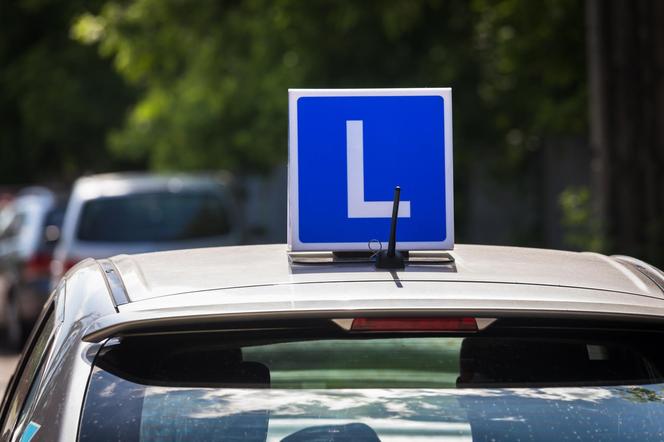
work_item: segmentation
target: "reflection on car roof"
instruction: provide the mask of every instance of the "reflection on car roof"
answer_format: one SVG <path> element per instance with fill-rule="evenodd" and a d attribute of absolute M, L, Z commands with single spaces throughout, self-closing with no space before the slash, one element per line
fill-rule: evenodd
<path fill-rule="evenodd" d="M 123 255 L 111 258 L 123 280 L 130 299 L 136 301 L 176 294 L 247 287 L 342 282 L 393 281 L 396 274 L 400 281 L 441 282 L 465 282 L 495 284 L 511 284 L 590 289 L 664 299 L 664 295 L 653 275 L 661 277 L 661 273 L 643 263 L 610 257 L 594 253 L 582 253 L 512 247 L 459 245 L 450 253 L 454 261 L 441 264 L 413 264 L 395 273 L 377 270 L 371 263 L 350 264 L 302 265 L 291 264 L 285 245 L 263 245 L 216 248 L 208 248 L 137 255 Z"/>

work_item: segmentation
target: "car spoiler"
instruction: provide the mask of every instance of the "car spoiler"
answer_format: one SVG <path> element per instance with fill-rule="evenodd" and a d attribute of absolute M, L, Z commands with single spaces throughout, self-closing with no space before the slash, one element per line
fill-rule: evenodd
<path fill-rule="evenodd" d="M 318 306 L 302 304 L 294 307 L 290 302 L 276 303 L 282 305 L 225 305 L 178 309 L 139 311 L 124 311 L 99 318 L 84 331 L 83 340 L 87 342 L 98 343 L 108 338 L 140 334 L 153 334 L 183 332 L 190 328 L 194 330 L 216 330 L 228 329 L 232 323 L 312 319 L 328 319 L 342 325 L 342 320 L 363 317 L 469 317 L 478 318 L 478 327 L 486 327 L 496 318 L 537 318 L 572 319 L 641 322 L 653 324 L 664 324 L 664 308 L 601 304 L 601 310 L 596 303 L 582 303 L 572 306 L 559 302 L 529 302 L 525 308 L 515 308 L 513 304 L 499 306 L 500 302 L 492 302 L 483 308 L 476 303 L 471 306 L 467 300 L 456 302 L 433 300 L 408 300 L 409 305 L 383 305 L 379 302 L 367 303 L 354 309 L 340 308 L 322 309 Z"/>

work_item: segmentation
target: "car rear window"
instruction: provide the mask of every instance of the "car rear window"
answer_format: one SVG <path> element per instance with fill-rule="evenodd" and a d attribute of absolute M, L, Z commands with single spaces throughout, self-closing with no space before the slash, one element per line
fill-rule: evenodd
<path fill-rule="evenodd" d="M 227 235 L 230 230 L 229 214 L 224 196 L 221 192 L 164 192 L 160 193 L 150 193 L 101 198 L 88 201 L 83 205 L 76 238 L 82 241 L 103 242 L 156 242 L 179 241 Z"/>
<path fill-rule="evenodd" d="M 652 345 L 658 340 L 640 337 L 580 336 L 528 333 L 498 335 L 372 334 L 353 334 L 307 329 L 288 331 L 275 326 L 268 331 L 242 330 L 223 332 L 128 337 L 110 340 L 95 361 L 81 420 L 80 440 L 111 441 L 199 440 L 232 441 L 379 441 L 428 440 L 491 441 L 554 440 L 661 440 L 664 435 L 664 387 L 661 368 L 662 358 Z"/>

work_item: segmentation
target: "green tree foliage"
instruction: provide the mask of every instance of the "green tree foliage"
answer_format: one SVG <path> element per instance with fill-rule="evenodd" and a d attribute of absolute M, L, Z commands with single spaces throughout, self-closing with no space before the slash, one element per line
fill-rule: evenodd
<path fill-rule="evenodd" d="M 583 136 L 586 122 L 584 19 L 583 1 L 573 0 L 373 0 L 350 2 L 323 0 L 19 0 L 2 3 L 0 17 L 0 182 L 28 182 L 50 177 L 72 178 L 84 171 L 101 171 L 137 164 L 156 170 L 230 169 L 236 172 L 266 171 L 287 158 L 287 89 L 293 87 L 406 87 L 451 86 L 454 90 L 455 186 L 458 225 L 464 229 L 471 173 L 481 164 L 526 198 L 537 198 L 538 190 L 525 187 L 527 173 L 532 173 L 543 140 L 561 135 Z M 527 237 L 538 238 L 537 233 L 525 232 Z"/>
<path fill-rule="evenodd" d="M 81 43 L 97 44 L 102 55 L 112 58 L 115 67 L 141 94 L 122 128 L 113 132 L 109 139 L 112 149 L 121 156 L 146 160 L 155 169 L 195 169 L 221 167 L 236 170 L 264 170 L 285 159 L 287 140 L 287 89 L 291 87 L 354 87 L 453 86 L 457 170 L 464 169 L 486 152 L 499 153 L 507 169 L 519 165 L 538 145 L 540 135 L 580 133 L 585 125 L 585 84 L 583 4 L 575 0 L 549 0 L 535 3 L 529 0 L 446 0 L 341 2 L 332 0 L 201 0 L 197 1 L 167 0 L 107 0 L 98 14 L 80 14 L 72 32 Z"/>
<path fill-rule="evenodd" d="M 566 232 L 565 239 L 566 244 L 575 249 L 588 251 L 605 252 L 610 249 L 609 245 L 601 233 L 601 227 L 592 215 L 590 190 L 586 187 L 569 187 L 562 192 L 559 197 L 559 202 L 562 213 L 562 225 Z"/>
<path fill-rule="evenodd" d="M 1 2 L 0 11 L 0 116 L 0 183 L 22 183 L 74 176 L 86 170 L 109 166 L 111 160 L 105 149 L 105 133 L 108 128 L 121 123 L 127 105 L 132 99 L 132 95 L 107 61 L 100 58 L 94 49 L 80 45 L 70 38 L 70 29 L 73 19 L 93 3 L 85 1 L 18 0 Z"/>
<path fill-rule="evenodd" d="M 476 0 L 472 6 L 476 13 L 475 46 L 478 53 L 477 62 L 481 71 L 478 92 L 484 107 L 482 117 L 490 119 L 489 126 L 504 148 L 501 157 L 516 165 L 540 146 L 542 139 L 562 135 L 580 135 L 585 133 L 587 120 L 585 56 L 585 33 L 583 3 L 575 0 L 530 1 L 526 0 Z"/>

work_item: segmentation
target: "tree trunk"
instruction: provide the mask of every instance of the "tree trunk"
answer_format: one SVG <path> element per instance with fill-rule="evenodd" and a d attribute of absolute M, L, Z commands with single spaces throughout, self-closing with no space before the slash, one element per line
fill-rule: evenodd
<path fill-rule="evenodd" d="M 664 260 L 664 2 L 657 0 L 587 0 L 587 42 L 589 79 L 590 139 L 593 156 L 591 166 L 594 213 L 599 222 L 610 252 L 628 254 L 647 259 L 661 266 Z"/>

